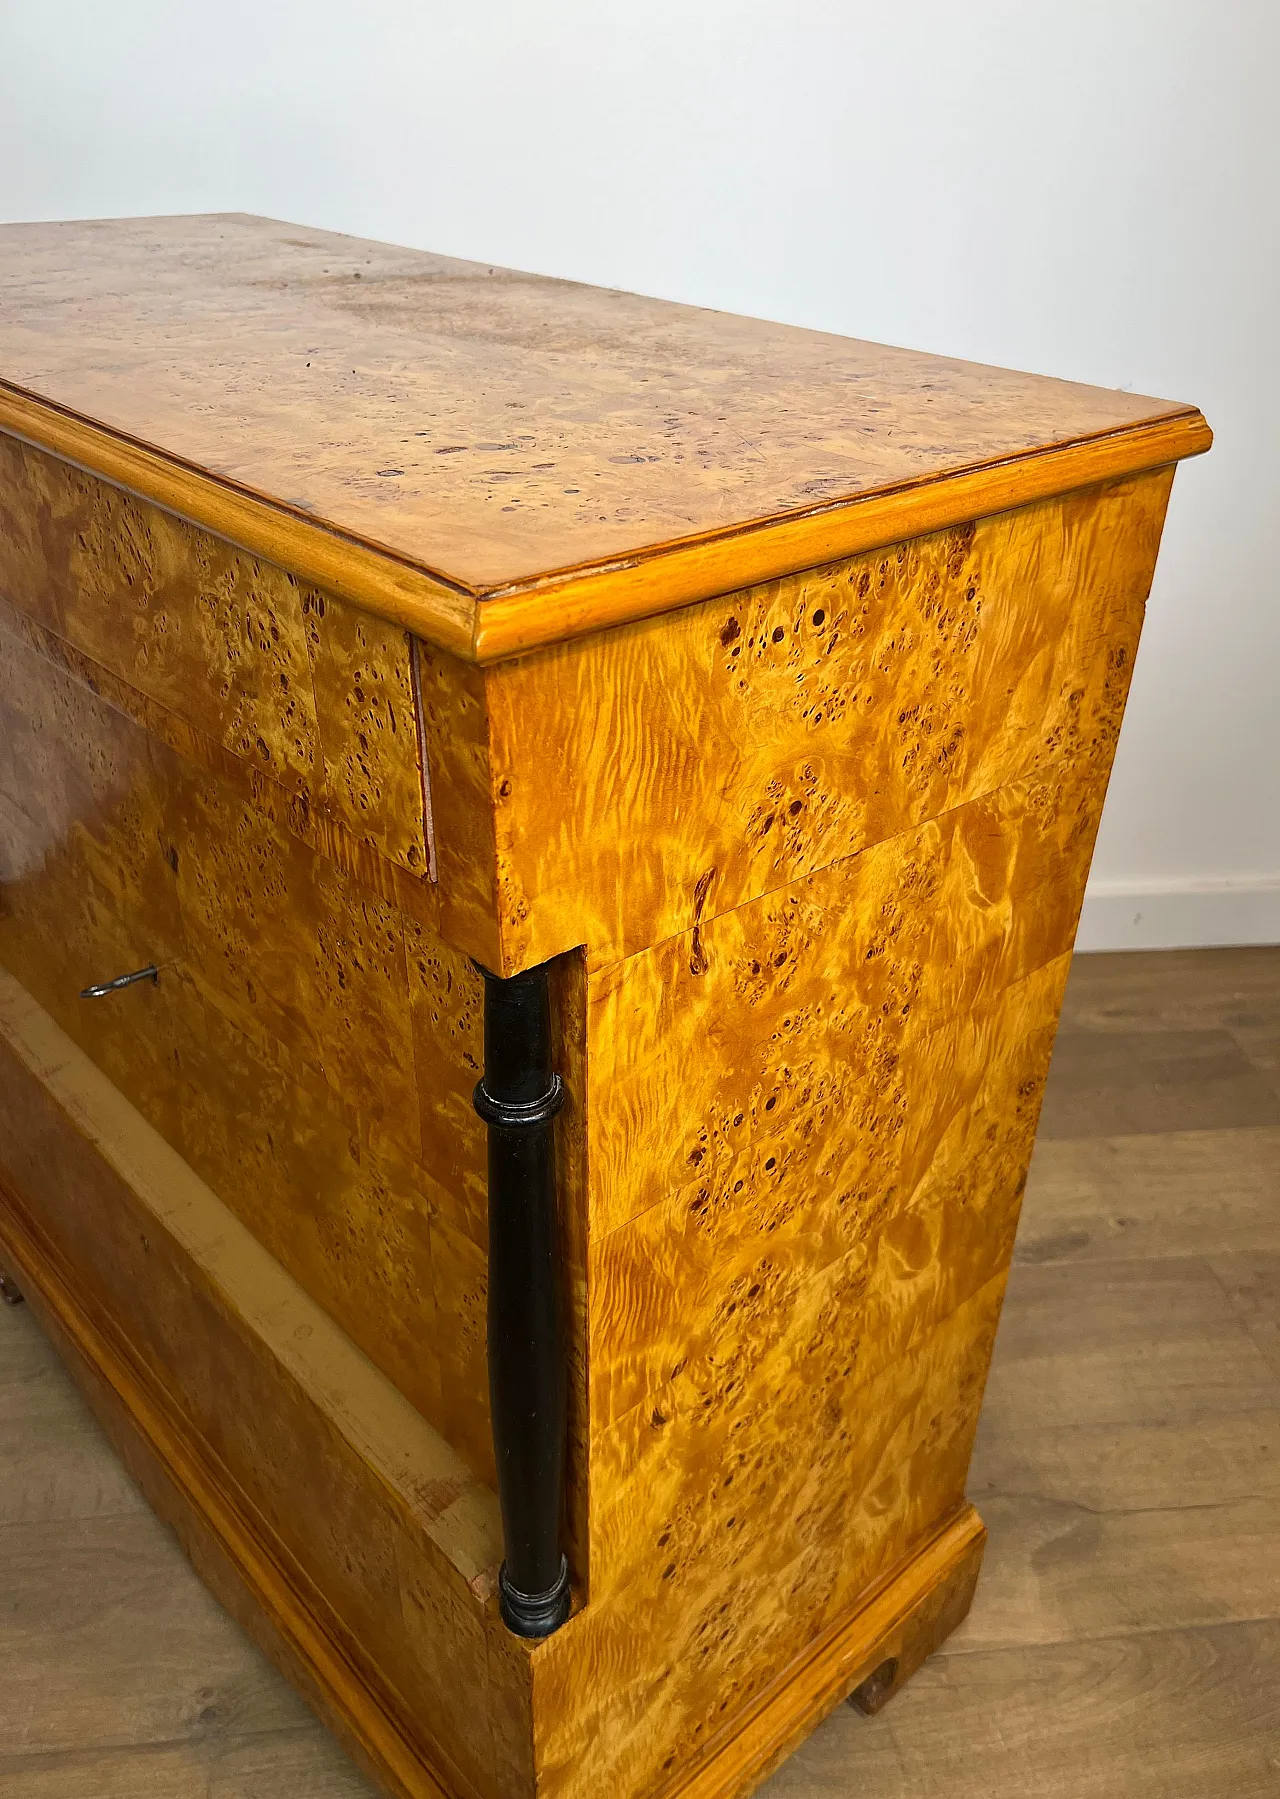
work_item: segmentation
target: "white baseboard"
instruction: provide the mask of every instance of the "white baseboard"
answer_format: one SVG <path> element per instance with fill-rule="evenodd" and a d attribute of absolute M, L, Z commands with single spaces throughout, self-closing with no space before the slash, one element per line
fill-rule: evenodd
<path fill-rule="evenodd" d="M 1086 892 L 1076 944 L 1077 951 L 1177 948 L 1280 943 L 1280 875 L 1206 881 L 1133 883 L 1091 882 Z"/>

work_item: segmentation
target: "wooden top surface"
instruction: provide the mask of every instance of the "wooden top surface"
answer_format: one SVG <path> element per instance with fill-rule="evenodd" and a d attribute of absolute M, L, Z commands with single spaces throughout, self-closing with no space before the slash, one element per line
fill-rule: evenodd
<path fill-rule="evenodd" d="M 1209 431 L 1194 408 L 514 272 L 237 214 L 0 227 L 0 424 L 480 660 L 648 612 L 1209 447 Z"/>

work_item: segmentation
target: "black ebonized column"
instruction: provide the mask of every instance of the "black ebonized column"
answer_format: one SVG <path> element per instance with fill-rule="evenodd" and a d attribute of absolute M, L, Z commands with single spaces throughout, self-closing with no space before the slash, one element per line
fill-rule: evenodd
<path fill-rule="evenodd" d="M 501 1614 L 513 1633 L 540 1638 L 559 1628 L 568 1615 L 570 1600 L 567 1564 L 559 1543 L 566 1445 L 566 1377 L 558 1298 L 553 1120 L 564 1098 L 560 1078 L 551 1068 L 548 977 L 544 966 L 503 980 L 481 968 L 485 979 L 484 1076 L 475 1089 L 474 1106 L 488 1127 L 488 1352 L 491 1406 L 505 1550 L 499 1585 Z"/>

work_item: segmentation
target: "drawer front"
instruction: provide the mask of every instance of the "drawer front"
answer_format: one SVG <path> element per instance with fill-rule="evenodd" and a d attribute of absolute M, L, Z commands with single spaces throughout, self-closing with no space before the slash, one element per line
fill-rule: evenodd
<path fill-rule="evenodd" d="M 48 454 L 0 433 L 0 596 L 117 682 L 123 702 L 160 709 L 243 766 L 242 773 L 271 781 L 367 854 L 419 880 L 430 872 L 410 643 L 404 632 L 332 598 L 209 533 Z"/>
<path fill-rule="evenodd" d="M 479 976 L 438 935 L 279 825 L 234 778 L 182 757 L 33 645 L 9 611 L 0 620 L 0 959 L 344 1329 L 482 1475 L 491 1474 L 485 1354 L 484 1140 L 469 1099 L 481 1062 Z M 82 988 L 155 962 L 161 977 L 97 999 L 80 998 Z"/>

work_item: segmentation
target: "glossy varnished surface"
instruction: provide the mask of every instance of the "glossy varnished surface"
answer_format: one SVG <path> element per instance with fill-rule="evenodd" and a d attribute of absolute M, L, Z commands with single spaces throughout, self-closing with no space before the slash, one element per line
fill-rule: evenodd
<path fill-rule="evenodd" d="M 1111 1799 L 1270 1799 L 1279 1752 L 1280 1598 L 1267 1583 L 1280 1560 L 1280 1359 L 1277 1287 L 1280 1130 L 1267 1119 L 1280 1033 L 1280 951 L 1254 950 L 1077 958 L 1063 1028 L 1104 1054 L 1116 1034 L 1145 1042 L 1144 1073 L 1093 1113 L 1077 1079 L 1050 1074 L 1044 1115 L 1072 1129 L 1043 1143 L 1033 1167 L 971 1485 L 995 1527 L 970 1621 L 876 1719 L 841 1707 L 767 1784 L 768 1799 L 905 1799 L 943 1791 L 969 1799 Z M 204 1799 L 211 1786 L 221 1799 L 370 1799 L 373 1790 L 209 1599 L 96 1430 L 29 1312 L 0 1309 L 0 1577 L 5 1585 L 0 1657 L 12 1703 L 0 1721 L 0 1795 L 30 1799 Z M 1200 1036 L 1224 1065 L 1229 1041 L 1239 1074 L 1223 1106 L 1201 1082 Z M 1197 1124 L 1167 1130 L 1153 1111 L 1172 1090 Z M 1263 1084 L 1253 1114 L 1238 1101 L 1251 1070 Z M 1047 1408 L 1045 1375 L 1060 1372 Z"/>
<path fill-rule="evenodd" d="M 718 908 L 707 879 L 684 889 L 685 929 L 621 960 L 591 968 L 608 927 L 587 929 L 591 1601 L 544 1654 L 549 1791 L 578 1794 L 626 1778 L 665 1795 L 715 1749 L 723 1718 L 746 1715 L 784 1666 L 961 1504 L 1068 962 L 1168 494 L 1165 475 L 906 546 L 902 553 L 824 572 L 808 590 L 738 597 L 666 623 L 706 643 L 714 674 L 686 642 L 687 682 L 654 644 L 652 686 L 637 672 L 641 705 L 611 660 L 639 647 L 615 637 L 562 717 L 582 719 L 599 785 L 579 772 L 574 792 L 610 794 L 609 769 L 631 771 L 616 803 L 637 808 L 649 828 L 600 833 L 601 856 L 635 855 L 659 877 L 728 799 L 717 848 L 737 903 Z M 509 672 L 534 717 L 538 677 L 579 653 L 573 645 Z M 540 841 L 535 823 L 507 834 L 499 807 L 499 872 Z M 699 741 L 704 761 L 646 751 L 646 720 L 658 745 Z M 559 846 L 574 827 L 564 807 L 543 807 L 546 837 Z M 635 721 L 627 755 L 600 725 L 601 715 Z M 790 880 L 841 840 L 857 849 Z M 603 876 L 597 891 L 631 904 L 626 881 Z M 584 1689 L 583 1665 L 608 1671 Z M 756 730 L 731 726 L 742 705 Z"/>
<path fill-rule="evenodd" d="M 597 967 L 673 936 L 1012 781 L 1068 759 L 1083 762 L 1103 781 L 1115 748 L 1171 483 L 1167 469 L 829 565 L 487 671 L 488 775 L 496 826 L 496 887 L 504 966 L 518 967 L 582 943 Z"/>
<path fill-rule="evenodd" d="M 965 958 L 921 1000 L 916 1027 L 869 990 L 865 1009 L 815 1006 L 800 984 L 774 1010 L 707 985 L 706 1010 L 687 1004 L 688 1038 L 674 1032 L 664 1052 L 691 1071 L 693 1037 L 716 1037 L 716 1010 L 742 1047 L 725 1055 L 721 1099 L 689 1094 L 688 1131 L 744 1138 L 736 1158 L 714 1143 L 682 1187 L 656 1167 L 673 1136 L 660 1128 L 640 1141 L 621 1124 L 634 1098 L 620 1083 L 616 1110 L 604 1098 L 595 1121 L 601 1148 L 612 1134 L 669 1197 L 593 1245 L 591 1270 L 592 1604 L 551 1653 L 608 1669 L 610 1676 L 565 1704 L 553 1751 L 567 1793 L 606 1783 L 612 1766 L 681 1767 L 796 1654 L 961 1501 L 1067 959 L 1062 953 L 1023 974 L 1071 934 L 1050 915 L 1034 950 L 1009 942 L 1000 958 Z M 716 939 L 710 955 L 732 980 L 733 950 Z M 663 1622 L 651 1635 L 635 1630 L 636 1609 Z M 991 995 L 978 999 L 973 978 L 985 960 Z M 660 1708 L 639 1700 L 656 1680 L 664 1697 Z M 850 932 L 847 968 L 865 949 Z M 779 1096 L 776 1132 L 766 1105 Z M 753 947 L 771 942 L 763 920 Z"/>
<path fill-rule="evenodd" d="M 228 1568 L 256 1569 L 260 1635 L 285 1634 L 299 1605 L 310 1610 L 311 1682 L 325 1661 L 364 1660 L 378 1672 L 366 1701 L 384 1730 L 388 1704 L 403 1707 L 420 1757 L 422 1722 L 430 1718 L 425 1758 L 447 1790 L 502 1795 L 504 1695 L 491 1684 L 486 1600 L 493 1587 L 501 1535 L 496 1499 L 274 1261 L 10 976 L 0 974 L 0 1229 L 7 1266 L 22 1268 L 22 1282 L 145 1491 L 221 1598 L 234 1607 L 241 1596 Z M 437 1799 L 439 1788 L 425 1775 L 411 1799 Z M 499 1632 L 498 1675 L 507 1668 Z"/>
<path fill-rule="evenodd" d="M 405 634 L 51 458 L 0 437 L 0 597 L 22 615 L 31 643 L 187 758 L 228 776 L 249 804 L 466 953 L 509 972 L 583 943 L 596 966 L 627 955 L 1079 749 L 1101 766 L 1112 754 L 1170 486 L 1167 469 L 836 563 L 482 672 L 423 644 L 415 652 Z"/>
<path fill-rule="evenodd" d="M 51 458 L 0 437 L 0 600 L 20 611 L 33 644 L 177 751 L 228 776 L 252 806 L 467 953 L 508 972 L 584 943 L 596 966 L 627 955 L 1078 749 L 1101 765 L 1112 754 L 1170 485 L 1167 469 L 843 561 L 482 672 L 405 634 Z"/>
<path fill-rule="evenodd" d="M 291 806 L 290 823 L 302 835 L 328 834 L 421 880 L 429 871 L 410 649 L 404 632 L 341 604 L 280 569 L 38 450 L 0 434 L 0 597 L 53 639 L 46 652 L 72 654 L 90 683 L 108 679 L 111 698 L 160 736 L 185 731 L 175 748 L 208 757 L 207 745 L 239 764 L 242 778 L 279 791 L 276 804 Z"/>
<path fill-rule="evenodd" d="M 237 783 L 177 754 L 0 619 L 0 959 L 291 1271 L 483 1474 L 492 1467 L 483 1343 L 485 1221 L 482 1132 L 469 1102 L 480 1064 L 479 975 L 427 925 L 406 916 L 247 800 Z M 161 964 L 161 980 L 100 1002 L 80 999 L 81 987 L 150 961 Z"/>
<path fill-rule="evenodd" d="M 1207 447 L 1208 435 L 1194 409 L 506 271 L 230 214 L 200 218 L 11 226 L 0 231 L 6 274 L 2 311 L 7 425 L 70 453 L 58 420 L 23 405 L 29 395 L 208 480 L 204 491 L 183 479 L 180 509 L 209 524 L 228 494 L 266 500 L 293 518 L 317 522 L 433 577 L 423 596 L 427 634 L 458 648 L 483 630 L 458 597 L 523 586 L 566 570 L 632 563 L 669 544 L 706 542 L 753 524 L 815 516 L 880 492 L 910 490 L 1076 446 L 1076 462 L 1061 464 L 1060 486 L 1144 467 Z M 797 539 L 768 573 L 830 556 L 820 527 L 807 552 Z M 105 441 L 84 439 L 80 459 L 126 479 Z M 637 609 L 654 611 L 691 595 L 684 576 L 664 596 L 661 579 Z M 1159 449 L 1110 450 L 1090 448 L 1145 429 Z M 882 542 L 928 527 L 904 516 L 877 524 Z M 544 640 L 584 626 L 566 616 L 529 629 Z M 980 510 L 1018 501 L 1014 487 L 988 493 Z M 708 568 L 702 593 L 735 584 Z M 147 491 L 143 454 L 129 483 Z"/>
<path fill-rule="evenodd" d="M 958 1519 L 1067 963 L 1170 488 L 1166 469 L 948 530 L 487 670 L 388 632 L 382 667 L 407 681 L 432 788 L 437 885 L 406 911 L 408 869 L 377 883 L 262 791 L 289 791 L 195 702 L 190 742 L 154 726 L 183 696 L 146 691 L 167 648 L 156 615 L 183 625 L 206 616 L 198 534 L 182 525 L 140 565 L 166 602 L 140 610 L 133 661 L 74 620 L 102 606 L 72 529 L 45 521 L 19 552 L 6 645 L 5 800 L 20 828 L 0 941 L 11 966 L 224 1200 L 483 1477 L 488 1472 L 483 1175 L 468 1091 L 478 1069 L 477 979 L 464 950 L 506 970 L 584 946 L 557 968 L 558 1060 L 571 1094 L 561 1134 L 566 1301 L 572 1372 L 570 1540 L 580 1608 L 510 1685 L 530 1716 L 516 1731 L 549 1799 L 741 1791 L 769 1762 L 735 1761 L 782 1674 L 852 1629 L 871 1596 Z M 298 609 L 311 671 L 320 624 L 342 627 L 312 688 L 316 719 L 359 747 L 381 711 L 359 615 L 311 595 Z M 165 953 L 160 987 L 86 1014 L 77 969 L 110 953 L 140 963 L 145 942 Z M 241 684 L 274 718 L 280 685 L 272 637 Z M 412 787 L 363 840 L 372 867 L 391 865 L 389 826 L 414 814 Z M 828 1669 L 793 1709 L 801 1730 L 840 1692 Z M 352 755 L 356 811 L 373 766 Z M 376 1607 L 355 1628 L 377 1643 Z"/>
<path fill-rule="evenodd" d="M 32 228 L 16 342 L 57 347 L 29 305 L 71 280 L 59 317 L 82 328 L 50 375 L 150 412 L 109 432 L 0 388 L 0 430 L 49 424 L 44 450 L 5 439 L 0 487 L 0 800 L 5 826 L 0 956 L 88 1057 L 108 1125 L 59 1095 L 79 1050 L 17 1074 L 4 1103 L 0 1231 L 87 1388 L 208 1577 L 404 1799 L 736 1799 L 886 1654 L 918 1662 L 964 1615 L 984 1538 L 965 1485 L 1069 956 L 1177 457 L 1207 442 L 1198 414 L 936 362 L 360 246 L 362 268 L 321 267 L 353 249 L 258 221 L 83 227 L 102 254 L 52 269 L 80 229 Z M 182 1244 L 118 1156 L 151 1133 L 289 1276 L 434 1429 L 478 1496 L 489 1477 L 483 1138 L 469 1100 L 480 1057 L 475 957 L 502 974 L 553 958 L 564 1308 L 571 1375 L 568 1531 L 575 1613 L 548 1641 L 520 1645 L 496 1626 L 487 1573 L 401 1560 L 394 1483 L 372 1453 L 331 1454 L 341 1394 L 286 1395 L 293 1353 L 270 1321 L 205 1303 L 222 1238 Z M 150 282 L 73 287 L 171 233 Z M 149 959 L 162 977 L 99 1007 L 79 987 Z M 437 605 L 418 613 L 359 583 L 374 567 Z M 421 544 L 436 532 L 472 573 L 442 585 Z M 593 612 L 600 585 L 635 578 L 625 605 Z M 660 418 L 654 460 L 618 460 Z M 110 364 L 90 314 L 100 301 L 120 353 Z M 717 395 L 734 379 L 733 440 Z"/>

